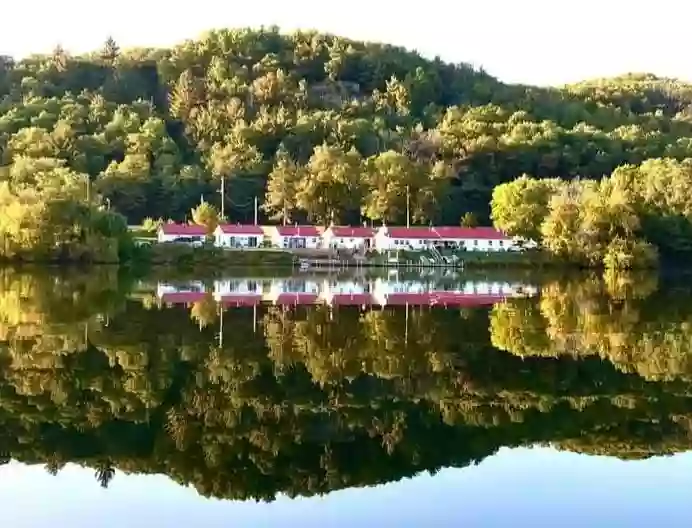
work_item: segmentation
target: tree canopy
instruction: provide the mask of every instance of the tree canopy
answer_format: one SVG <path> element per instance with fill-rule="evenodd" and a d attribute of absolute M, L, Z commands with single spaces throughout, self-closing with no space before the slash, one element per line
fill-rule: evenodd
<path fill-rule="evenodd" d="M 0 181 L 19 179 L 26 163 L 51 164 L 58 179 L 84 178 L 94 203 L 108 203 L 132 225 L 147 217 L 184 220 L 201 196 L 221 211 L 220 181 L 223 177 L 225 215 L 232 221 L 252 221 L 254 199 L 259 198 L 268 217 L 293 220 L 402 221 L 402 196 L 409 190 L 414 221 L 455 225 L 469 212 L 483 225 L 489 221 L 492 189 L 527 174 L 540 179 L 601 179 L 622 166 L 638 166 L 652 158 L 668 159 L 656 169 L 676 181 L 672 194 L 683 199 L 690 181 L 677 178 L 673 163 L 692 157 L 692 85 L 647 74 L 595 80 L 558 88 L 508 85 L 471 66 L 426 59 L 405 49 L 312 32 L 280 33 L 277 28 L 216 30 L 168 49 L 122 49 L 111 37 L 94 53 L 74 57 L 59 47 L 47 55 L 33 55 L 19 61 L 0 56 Z M 677 217 L 678 241 L 688 240 L 689 216 Z M 669 233 L 656 223 L 657 202 L 642 227 Z M 519 223 L 530 221 L 533 213 L 523 211 Z M 539 189 L 527 188 L 520 193 L 540 193 Z"/>

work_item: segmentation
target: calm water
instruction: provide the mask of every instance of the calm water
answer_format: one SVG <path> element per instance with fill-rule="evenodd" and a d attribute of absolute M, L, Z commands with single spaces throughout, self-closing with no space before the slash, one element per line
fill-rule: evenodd
<path fill-rule="evenodd" d="M 692 360 L 692 282 L 640 275 L 558 277 L 506 274 L 263 277 L 247 272 L 214 277 L 127 277 L 106 269 L 90 273 L 0 272 L 0 523 L 4 526 L 357 526 L 691 526 L 688 500 L 692 482 Z"/>

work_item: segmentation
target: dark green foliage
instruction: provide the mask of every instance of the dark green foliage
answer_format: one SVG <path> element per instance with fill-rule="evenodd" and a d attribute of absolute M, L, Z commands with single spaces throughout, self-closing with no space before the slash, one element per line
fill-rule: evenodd
<path fill-rule="evenodd" d="M 190 306 L 159 306 L 144 282 L 132 283 L 102 268 L 99 274 L 51 275 L 0 273 L 0 454 L 27 463 L 42 463 L 54 475 L 68 462 L 92 467 L 96 485 L 108 486 L 117 471 L 163 474 L 206 495 L 234 499 L 272 500 L 279 492 L 291 496 L 320 494 L 347 487 L 373 485 L 447 467 L 461 467 L 481 461 L 503 447 L 547 443 L 564 449 L 628 458 L 638 458 L 689 450 L 692 413 L 691 311 L 688 287 L 657 288 L 656 277 L 615 274 L 543 282 L 541 299 L 515 299 L 489 309 L 387 309 L 362 311 L 356 307 L 287 309 L 271 307 L 225 309 L 222 332 L 219 309 L 210 296 Z"/>
<path fill-rule="evenodd" d="M 600 178 L 624 164 L 638 164 L 652 157 L 692 158 L 692 87 L 681 82 L 642 74 L 597 80 L 560 88 L 510 86 L 468 66 L 429 61 L 400 48 L 309 32 L 284 35 L 274 29 L 213 31 L 198 40 L 185 42 L 171 49 L 122 49 L 110 38 L 91 56 L 71 57 L 60 46 L 49 56 L 33 56 L 17 62 L 0 57 L 0 163 L 8 168 L 19 155 L 63 159 L 70 170 L 89 176 L 95 193 L 106 199 L 133 224 L 147 217 L 182 220 L 202 195 L 219 209 L 218 178 L 227 177 L 225 211 L 230 221 L 251 221 L 254 197 L 263 199 L 269 186 L 267 216 L 286 216 L 298 221 L 327 215 L 359 224 L 361 214 L 375 218 L 399 218 L 401 182 L 418 181 L 415 190 L 425 204 L 417 213 L 416 220 L 457 225 L 463 213 L 473 213 L 480 224 L 487 223 L 492 189 L 525 173 L 541 178 Z M 362 160 L 360 180 L 348 182 L 349 193 L 336 192 L 319 211 L 293 198 L 310 196 L 315 173 L 302 168 L 315 164 L 326 146 L 339 174 L 344 174 L 338 163 L 353 148 Z M 378 155 L 392 151 L 412 159 L 389 191 L 380 174 L 371 175 Z M 281 164 L 281 176 L 290 179 L 287 159 L 297 167 L 295 186 L 267 185 L 272 168 Z M 240 144 L 254 161 L 230 156 Z M 366 200 L 377 189 L 379 205 Z M 320 188 L 329 188 L 329 181 L 320 181 Z M 282 196 L 283 187 L 296 196 Z M 223 165 L 214 160 L 223 152 Z M 334 188 L 345 188 L 342 180 Z"/>

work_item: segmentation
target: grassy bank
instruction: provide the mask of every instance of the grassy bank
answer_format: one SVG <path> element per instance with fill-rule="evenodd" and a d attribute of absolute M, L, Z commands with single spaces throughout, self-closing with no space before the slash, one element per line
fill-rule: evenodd
<path fill-rule="evenodd" d="M 182 244 L 152 244 L 154 245 L 139 248 L 139 253 L 137 257 L 137 264 L 158 267 L 173 267 L 186 270 L 197 270 L 209 272 L 217 270 L 221 271 L 228 267 L 259 267 L 284 268 L 293 266 L 293 255 L 287 251 L 267 249 L 237 250 L 220 249 L 212 246 L 192 247 Z"/>

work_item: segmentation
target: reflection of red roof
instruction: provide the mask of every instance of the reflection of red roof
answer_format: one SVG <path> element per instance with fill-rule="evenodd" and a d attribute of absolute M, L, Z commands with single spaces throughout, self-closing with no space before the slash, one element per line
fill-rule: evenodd
<path fill-rule="evenodd" d="M 390 294 L 386 296 L 386 305 L 403 305 L 407 304 L 412 305 L 449 306 L 471 307 L 474 306 L 489 306 L 504 301 L 505 295 L 479 294 L 466 294 L 454 292 L 427 292 L 425 293 L 400 293 Z"/>
<path fill-rule="evenodd" d="M 369 305 L 373 303 L 372 295 L 368 293 L 355 293 L 351 294 L 333 294 L 331 302 L 336 305 L 349 306 L 356 306 Z"/>
<path fill-rule="evenodd" d="M 386 234 L 391 238 L 406 239 L 410 238 L 415 239 L 450 240 L 469 239 L 492 240 L 510 240 L 507 236 L 501 232 L 491 227 L 483 227 L 469 228 L 449 226 L 443 226 L 439 227 L 393 227 L 387 228 Z"/>
<path fill-rule="evenodd" d="M 333 226 L 330 229 L 333 236 L 341 237 L 356 238 L 373 238 L 376 230 L 372 228 L 364 227 Z"/>
<path fill-rule="evenodd" d="M 220 231 L 225 234 L 250 235 L 264 235 L 263 231 L 261 227 L 256 225 L 227 224 L 223 224 L 218 226 Z"/>
<path fill-rule="evenodd" d="M 280 236 L 287 237 L 319 237 L 320 233 L 316 226 L 277 226 L 276 229 Z"/>
<path fill-rule="evenodd" d="M 229 306 L 253 306 L 258 305 L 261 301 L 261 295 L 255 294 L 241 295 L 243 294 L 231 294 L 229 295 L 224 295 L 220 297 L 219 301 L 222 305 Z"/>
<path fill-rule="evenodd" d="M 195 236 L 204 236 L 207 234 L 207 230 L 205 226 L 185 224 L 179 224 L 167 223 L 161 225 L 161 231 L 166 235 Z"/>
<path fill-rule="evenodd" d="M 308 293 L 280 293 L 276 300 L 276 304 L 281 305 L 308 304 L 315 304 L 318 299 L 318 294 Z"/>
<path fill-rule="evenodd" d="M 169 293 L 165 293 L 161 295 L 161 301 L 167 303 L 191 303 L 200 301 L 204 299 L 206 293 L 200 292 L 173 292 Z"/>

